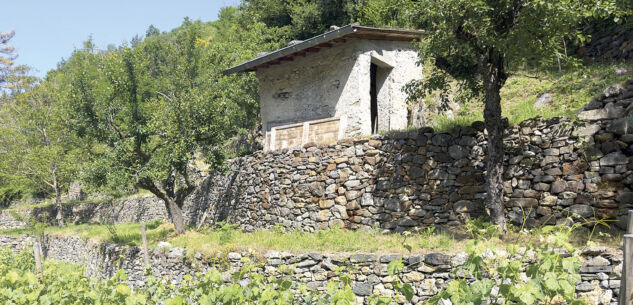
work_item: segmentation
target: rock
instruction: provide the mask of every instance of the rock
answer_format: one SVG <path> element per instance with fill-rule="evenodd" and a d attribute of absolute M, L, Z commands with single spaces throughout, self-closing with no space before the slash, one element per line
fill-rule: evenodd
<path fill-rule="evenodd" d="M 306 268 L 314 266 L 318 264 L 318 262 L 314 260 L 310 259 L 306 259 L 296 264 L 296 267 L 299 268 Z"/>
<path fill-rule="evenodd" d="M 371 295 L 373 291 L 373 287 L 371 284 L 360 282 L 354 282 L 352 289 L 354 293 L 358 296 L 369 296 Z"/>
<path fill-rule="evenodd" d="M 565 191 L 567 187 L 567 183 L 563 180 L 556 180 L 558 181 L 554 181 L 551 185 L 551 190 L 550 188 L 551 193 L 556 194 L 561 193 Z"/>
<path fill-rule="evenodd" d="M 431 265 L 435 266 L 444 265 L 450 265 L 451 263 L 451 257 L 448 255 L 440 253 L 430 253 L 426 255 L 425 256 L 425 263 Z"/>
<path fill-rule="evenodd" d="M 357 187 L 361 184 L 359 180 L 349 180 L 344 183 L 344 184 L 347 189 L 351 189 Z"/>
<path fill-rule="evenodd" d="M 604 96 L 608 98 L 609 97 L 616 96 L 622 93 L 623 89 L 622 85 L 620 84 L 616 84 L 618 85 L 614 85 L 607 88 L 603 91 Z"/>
<path fill-rule="evenodd" d="M 363 193 L 361 200 L 361 205 L 364 206 L 372 206 L 374 205 L 374 201 L 373 196 L 371 193 Z"/>
<path fill-rule="evenodd" d="M 617 76 L 623 75 L 628 73 L 628 70 L 624 67 L 616 67 L 614 71 L 614 74 Z"/>
<path fill-rule="evenodd" d="M 540 201 L 541 205 L 548 206 L 554 206 L 556 203 L 558 199 L 558 197 L 556 196 L 547 196 Z"/>
<path fill-rule="evenodd" d="M 410 169 L 410 175 L 412 179 L 416 179 L 424 176 L 424 170 L 421 168 L 416 166 L 412 166 Z"/>
<path fill-rule="evenodd" d="M 319 212 L 316 217 L 316 220 L 319 221 L 323 222 L 324 221 L 328 221 L 331 215 L 330 211 L 326 209 L 327 210 L 323 210 L 319 211 Z"/>
<path fill-rule="evenodd" d="M 463 252 L 461 252 L 457 254 L 452 258 L 452 266 L 459 266 L 464 265 L 467 261 L 469 257 L 467 253 Z"/>
<path fill-rule="evenodd" d="M 579 292 L 586 292 L 594 290 L 595 286 L 595 285 L 592 284 L 587 282 L 582 282 L 576 286 L 576 291 Z"/>
<path fill-rule="evenodd" d="M 592 136 L 596 133 L 601 130 L 601 129 L 600 125 L 596 124 L 589 124 L 586 126 L 576 130 L 574 133 L 574 135 L 582 137 L 585 136 Z"/>
<path fill-rule="evenodd" d="M 588 261 L 586 263 L 587 266 L 606 266 L 610 265 L 610 261 L 605 258 L 601 256 L 598 256 L 594 257 Z"/>
<path fill-rule="evenodd" d="M 624 153 L 617 151 L 619 152 L 614 152 L 606 155 L 600 159 L 600 166 L 611 166 L 616 165 L 627 164 L 628 160 L 627 156 L 623 154 Z"/>
<path fill-rule="evenodd" d="M 391 211 L 396 211 L 396 212 L 400 211 L 400 203 L 398 199 L 393 198 L 389 198 L 389 199 L 384 200 L 383 204 L 385 209 Z"/>
<path fill-rule="evenodd" d="M 410 271 L 412 272 L 405 273 L 402 277 L 404 282 L 411 283 L 411 282 L 416 283 L 422 281 L 425 277 L 423 273 L 415 271 Z"/>
<path fill-rule="evenodd" d="M 407 227 L 413 227 L 417 225 L 418 225 L 418 223 L 410 218 L 402 218 L 397 221 L 398 226 Z"/>
<path fill-rule="evenodd" d="M 399 259 L 400 259 L 401 256 L 397 254 L 390 254 L 386 255 L 382 255 L 380 258 L 379 262 L 382 263 L 387 263 L 387 264 L 394 260 Z"/>
<path fill-rule="evenodd" d="M 621 107 L 616 107 L 611 104 L 609 104 L 602 109 L 589 110 L 583 111 L 578 114 L 578 118 L 582 120 L 586 120 L 591 121 L 609 119 L 613 119 L 621 117 L 625 110 Z"/>
<path fill-rule="evenodd" d="M 229 252 L 227 255 L 227 258 L 231 261 L 237 261 L 241 260 L 242 256 L 240 253 L 233 252 Z"/>
<path fill-rule="evenodd" d="M 443 299 L 443 298 L 438 301 L 437 305 L 453 305 L 453 303 L 448 299 Z"/>
<path fill-rule="evenodd" d="M 364 263 L 373 262 L 377 261 L 377 256 L 374 254 L 354 254 L 350 256 L 350 260 L 351 262 L 360 263 Z"/>
<path fill-rule="evenodd" d="M 617 197 L 617 201 L 624 204 L 633 204 L 633 192 L 623 192 Z"/>
<path fill-rule="evenodd" d="M 633 117 L 628 116 L 626 117 L 613 120 L 611 123 L 610 122 L 607 128 L 608 131 L 616 134 L 621 135 L 633 134 Z"/>
<path fill-rule="evenodd" d="M 168 249 L 172 247 L 173 246 L 169 243 L 164 241 L 160 241 L 157 245 L 156 248 L 159 249 L 164 249 L 162 248 Z"/>
<path fill-rule="evenodd" d="M 553 99 L 553 95 L 550 93 L 544 93 L 538 97 L 534 105 L 535 108 L 539 108 L 550 105 L 552 103 Z"/>
<path fill-rule="evenodd" d="M 445 147 L 452 145 L 454 141 L 453 142 L 453 138 L 450 134 L 444 133 L 438 133 L 433 136 L 431 140 L 433 144 L 433 145 Z"/>
<path fill-rule="evenodd" d="M 459 160 L 467 156 L 468 154 L 467 150 L 462 147 L 462 146 L 457 145 L 453 145 L 449 147 L 449 155 L 454 159 Z"/>
<path fill-rule="evenodd" d="M 459 201 L 458 201 L 453 204 L 453 208 L 456 213 L 467 213 L 472 210 L 473 210 L 473 204 L 471 201 L 467 200 L 461 200 Z"/>
<path fill-rule="evenodd" d="M 339 205 L 335 205 L 330 209 L 332 214 L 335 218 L 342 219 L 348 219 L 348 215 L 345 206 Z"/>
<path fill-rule="evenodd" d="M 582 204 L 575 204 L 570 207 L 570 211 L 572 214 L 576 214 L 586 218 L 590 217 L 594 215 L 594 211 L 592 207 L 588 205 Z"/>
<path fill-rule="evenodd" d="M 538 206 L 538 200 L 533 198 L 511 198 L 508 203 L 508 206 L 516 207 L 525 208 L 525 209 Z"/>
<path fill-rule="evenodd" d="M 334 200 L 320 200 L 319 203 L 319 207 L 322 209 L 328 209 L 333 206 L 334 206 L 335 203 Z"/>

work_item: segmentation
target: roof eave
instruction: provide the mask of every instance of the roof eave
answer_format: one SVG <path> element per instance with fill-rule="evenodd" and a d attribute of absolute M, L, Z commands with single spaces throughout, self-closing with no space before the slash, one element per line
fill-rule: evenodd
<path fill-rule="evenodd" d="M 243 72 L 267 62 L 283 57 L 308 48 L 313 47 L 318 45 L 349 34 L 355 31 L 354 24 L 351 24 L 344 27 L 314 37 L 294 45 L 285 47 L 278 50 L 245 62 L 224 71 L 224 74 L 230 74 L 239 72 Z"/>
<path fill-rule="evenodd" d="M 277 60 L 309 48 L 311 48 L 359 31 L 367 31 L 388 33 L 406 35 L 411 35 L 413 41 L 417 35 L 417 37 L 421 36 L 424 33 L 421 31 L 383 28 L 379 28 L 360 26 L 359 23 L 354 23 L 335 30 L 316 36 L 294 45 L 285 47 L 259 57 L 249 60 L 224 71 L 223 73 L 227 75 L 235 73 L 248 71 L 261 65 L 272 61 Z"/>

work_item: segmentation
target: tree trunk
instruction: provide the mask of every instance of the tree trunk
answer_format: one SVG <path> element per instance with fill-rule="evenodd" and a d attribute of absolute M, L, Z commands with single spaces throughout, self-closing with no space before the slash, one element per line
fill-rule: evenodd
<path fill-rule="evenodd" d="M 64 227 L 63 210 L 63 208 L 61 200 L 61 196 L 60 191 L 58 187 L 55 187 L 55 202 L 57 209 L 56 219 L 59 227 L 62 228 Z"/>
<path fill-rule="evenodd" d="M 178 234 L 182 234 L 185 233 L 184 216 L 183 218 L 182 207 L 175 200 L 171 199 L 166 199 L 165 203 L 168 210 L 171 221 L 174 225 L 175 229 Z"/>
<path fill-rule="evenodd" d="M 53 167 L 52 174 L 53 182 L 52 180 L 52 185 L 55 192 L 55 203 L 57 208 L 57 212 L 56 219 L 59 227 L 62 228 L 64 227 L 63 210 L 61 200 L 61 192 L 57 177 L 57 167 L 55 164 Z"/>
<path fill-rule="evenodd" d="M 493 223 L 500 226 L 505 231 L 506 225 L 503 195 L 504 195 L 503 176 L 504 147 L 503 140 L 505 125 L 502 119 L 501 112 L 501 102 L 500 91 L 507 78 L 504 69 L 504 60 L 503 55 L 493 50 L 483 56 L 480 62 L 481 74 L 483 78 L 485 104 L 484 115 L 485 125 L 488 135 L 488 156 L 486 182 L 487 192 L 485 200 L 485 205 Z"/>

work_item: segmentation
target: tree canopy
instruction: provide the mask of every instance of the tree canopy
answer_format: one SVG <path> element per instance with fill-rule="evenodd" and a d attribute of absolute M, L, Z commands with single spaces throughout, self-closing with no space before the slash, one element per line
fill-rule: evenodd
<path fill-rule="evenodd" d="M 486 172 L 487 188 L 485 204 L 494 222 L 505 228 L 505 216 L 503 202 L 503 164 L 504 158 L 503 135 L 505 127 L 501 111 L 500 91 L 508 77 L 508 66 L 512 63 L 525 63 L 535 61 L 545 61 L 552 57 L 564 55 L 565 41 L 583 40 L 582 23 L 590 18 L 608 18 L 616 13 L 616 1 L 574 0 L 451 0 L 444 1 L 422 0 L 409 2 L 407 6 L 413 12 L 415 26 L 426 31 L 420 45 L 420 59 L 435 68 L 416 89 L 428 93 L 448 90 L 451 79 L 457 80 L 471 95 L 481 97 L 485 105 L 484 110 L 485 125 L 488 136 L 488 156 Z"/>

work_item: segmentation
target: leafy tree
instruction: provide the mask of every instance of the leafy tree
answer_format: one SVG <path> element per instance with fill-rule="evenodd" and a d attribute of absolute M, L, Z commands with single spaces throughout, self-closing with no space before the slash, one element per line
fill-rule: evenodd
<path fill-rule="evenodd" d="M 286 0 L 243 0 L 241 9 L 246 15 L 251 16 L 271 27 L 285 30 L 290 36 L 296 39 L 306 39 L 323 33 L 328 30 L 331 25 L 344 25 L 353 22 L 358 12 L 364 1 L 344 0 L 296 0 L 292 1 Z"/>
<path fill-rule="evenodd" d="M 415 16 L 416 26 L 427 31 L 420 45 L 420 58 L 431 63 L 436 68 L 423 83 L 421 89 L 429 93 L 438 90 L 447 90 L 450 77 L 458 80 L 464 88 L 476 96 L 482 97 L 485 105 L 484 113 L 485 125 L 488 134 L 487 193 L 485 204 L 495 224 L 505 227 L 503 199 L 503 161 L 504 157 L 503 134 L 505 127 L 501 112 L 500 91 L 507 78 L 508 65 L 512 63 L 522 63 L 532 58 L 549 58 L 553 55 L 562 54 L 563 40 L 583 38 L 579 26 L 584 18 L 604 17 L 613 11 L 615 1 L 576 0 L 421 0 L 409 2 L 408 6 Z"/>
<path fill-rule="evenodd" d="M 22 89 L 14 92 L 9 103 L 3 105 L 0 116 L 3 127 L 0 131 L 0 146 L 4 152 L 0 169 L 0 176 L 4 177 L 5 185 L 15 185 L 30 186 L 36 191 L 45 194 L 54 194 L 57 211 L 56 219 L 60 227 L 64 226 L 63 212 L 61 200 L 62 192 L 66 189 L 77 173 L 81 155 L 78 150 L 75 139 L 66 127 L 66 119 L 60 105 L 60 91 L 55 80 L 50 80 L 37 85 L 33 83 L 23 85 Z"/>
<path fill-rule="evenodd" d="M 171 220 L 177 232 L 183 233 L 185 228 L 182 210 L 185 200 L 195 189 L 199 168 L 194 164 L 202 158 L 211 170 L 221 168 L 225 157 L 224 144 L 240 128 L 248 127 L 254 120 L 252 114 L 256 99 L 253 81 L 239 76 L 223 76 L 223 70 L 245 56 L 234 41 L 222 43 L 223 38 L 214 39 L 216 28 L 198 21 L 193 22 L 186 19 L 181 27 L 167 34 L 161 34 L 151 27 L 144 42 L 138 42 L 136 48 L 122 46 L 115 50 L 106 52 L 96 52 L 89 46 L 75 52 L 63 69 L 71 81 L 72 87 L 67 101 L 72 119 L 71 124 L 78 135 L 94 143 L 91 154 L 95 161 L 88 171 L 89 183 L 111 189 L 125 190 L 133 186 L 148 190 L 164 201 Z M 265 30 L 250 33 L 250 43 L 262 40 L 255 36 Z"/>
<path fill-rule="evenodd" d="M 0 85 L 4 83 L 6 79 L 10 72 L 14 62 L 12 61 L 17 57 L 14 47 L 9 45 L 9 41 L 14 37 L 15 33 L 13 30 L 8 32 L 0 32 Z"/>

